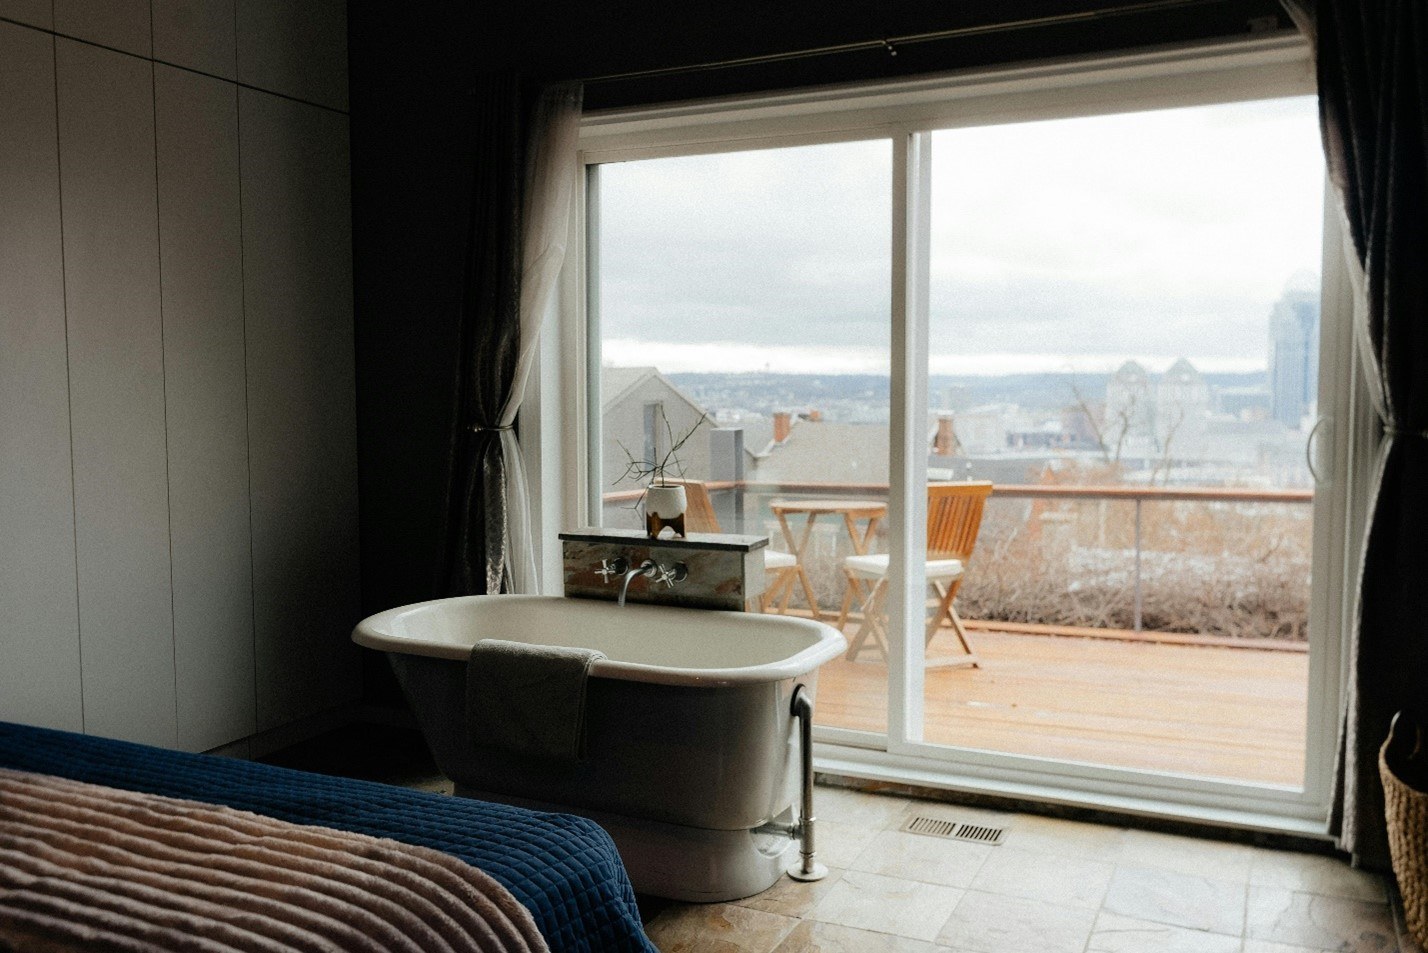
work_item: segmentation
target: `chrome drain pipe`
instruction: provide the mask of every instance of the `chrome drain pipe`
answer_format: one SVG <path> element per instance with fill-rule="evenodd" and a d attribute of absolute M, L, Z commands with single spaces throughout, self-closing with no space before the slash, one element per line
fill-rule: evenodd
<path fill-rule="evenodd" d="M 793 831 L 800 841 L 800 861 L 786 870 L 791 878 L 801 881 L 816 881 L 827 877 L 828 868 L 815 859 L 815 819 L 813 807 L 814 778 L 812 729 L 813 705 L 805 686 L 800 684 L 795 687 L 791 701 L 791 714 L 799 719 L 801 766 L 801 809 L 799 821 L 793 826 Z"/>

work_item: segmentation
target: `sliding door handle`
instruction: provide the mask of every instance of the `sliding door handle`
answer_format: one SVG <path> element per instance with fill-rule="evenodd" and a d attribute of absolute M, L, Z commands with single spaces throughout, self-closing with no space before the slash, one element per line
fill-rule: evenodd
<path fill-rule="evenodd" d="M 1330 424 L 1330 431 L 1332 435 L 1332 416 L 1320 416 L 1313 425 L 1306 439 L 1305 448 L 1305 455 L 1306 465 L 1315 486 L 1326 485 L 1328 481 L 1324 481 L 1321 477 L 1316 462 L 1319 444 L 1316 439 L 1321 427 L 1326 424 Z"/>

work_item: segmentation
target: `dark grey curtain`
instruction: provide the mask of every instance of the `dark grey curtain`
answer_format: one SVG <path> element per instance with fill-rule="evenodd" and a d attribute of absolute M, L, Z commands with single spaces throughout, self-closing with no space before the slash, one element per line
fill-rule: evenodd
<path fill-rule="evenodd" d="M 460 315 L 459 364 L 443 531 L 443 550 L 438 588 L 440 595 L 493 594 L 502 591 L 509 543 L 506 532 L 507 467 L 500 440 L 499 419 L 516 373 L 520 334 L 521 214 L 527 124 L 531 99 L 520 77 L 506 74 L 483 77 L 473 89 L 471 119 L 474 148 L 472 205 Z"/>
<path fill-rule="evenodd" d="M 1351 645 L 1345 717 L 1341 734 L 1333 826 L 1341 844 L 1364 867 L 1387 868 L 1388 857 L 1377 754 L 1395 710 L 1422 706 L 1428 697 L 1428 590 L 1421 573 L 1428 560 L 1428 114 L 1428 4 L 1421 0 L 1320 0 L 1311 6 L 1301 2 L 1297 21 L 1309 27 L 1315 44 L 1322 131 L 1329 172 L 1339 194 L 1354 257 L 1362 269 L 1356 328 L 1382 429 L 1375 493 L 1363 555 L 1358 623 Z"/>

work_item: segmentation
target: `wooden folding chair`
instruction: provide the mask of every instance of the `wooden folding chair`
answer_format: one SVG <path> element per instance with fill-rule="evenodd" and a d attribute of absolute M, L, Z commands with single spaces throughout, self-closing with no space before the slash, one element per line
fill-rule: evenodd
<path fill-rule="evenodd" d="M 925 642 L 929 645 L 945 620 L 951 627 L 965 654 L 960 656 L 926 660 L 927 666 L 950 665 L 979 665 L 953 601 L 959 589 L 976 542 L 986 501 L 992 491 L 992 482 L 929 483 L 928 495 L 926 579 L 937 594 L 937 604 L 925 631 Z M 888 585 L 889 559 L 887 553 L 848 557 L 843 564 L 848 572 L 871 583 L 870 591 L 863 604 L 863 621 L 851 642 L 846 657 L 852 661 L 870 644 L 886 658 L 888 651 L 884 612 Z"/>
<path fill-rule="evenodd" d="M 788 602 L 787 595 L 798 578 L 798 560 L 791 554 L 769 548 L 764 548 L 765 571 L 772 577 L 759 597 L 759 612 L 767 612 L 783 598 L 781 612 L 786 610 Z M 668 480 L 669 484 L 684 486 L 686 494 L 685 528 L 687 532 L 712 533 L 722 532 L 705 482 L 690 480 Z"/>

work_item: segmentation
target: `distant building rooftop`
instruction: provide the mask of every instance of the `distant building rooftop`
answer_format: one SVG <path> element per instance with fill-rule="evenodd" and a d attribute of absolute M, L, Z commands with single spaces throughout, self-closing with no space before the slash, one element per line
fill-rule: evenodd
<path fill-rule="evenodd" d="M 770 445 L 773 435 L 773 421 L 768 417 L 751 415 L 743 418 L 736 423 L 720 424 L 732 428 L 741 428 L 745 431 L 744 444 L 746 452 L 752 455 L 762 454 Z"/>
<path fill-rule="evenodd" d="M 887 424 L 861 424 L 803 420 L 795 421 L 787 440 L 771 446 L 764 452 L 752 442 L 746 441 L 746 449 L 754 449 L 747 469 L 747 479 L 763 482 L 887 483 L 888 479 L 889 434 Z"/>
<path fill-rule="evenodd" d="M 617 404 L 629 392 L 646 380 L 655 377 L 663 378 L 657 368 L 651 366 L 645 367 L 620 367 L 604 366 L 601 370 L 601 402 L 603 410 Z M 671 389 L 676 389 L 670 384 Z"/>

